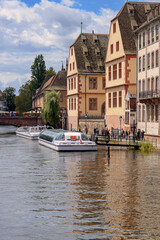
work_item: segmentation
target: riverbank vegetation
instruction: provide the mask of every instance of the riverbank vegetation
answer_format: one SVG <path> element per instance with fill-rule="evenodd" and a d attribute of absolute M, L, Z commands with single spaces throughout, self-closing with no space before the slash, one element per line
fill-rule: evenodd
<path fill-rule="evenodd" d="M 141 152 L 146 153 L 150 153 L 154 151 L 154 147 L 152 143 L 150 142 L 140 142 L 139 144 Z"/>

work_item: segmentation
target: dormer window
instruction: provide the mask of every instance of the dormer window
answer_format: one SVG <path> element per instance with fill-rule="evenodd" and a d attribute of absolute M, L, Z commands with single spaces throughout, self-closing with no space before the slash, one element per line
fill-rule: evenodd
<path fill-rule="evenodd" d="M 84 53 L 85 56 L 88 56 L 88 52 L 86 50 Z"/>
<path fill-rule="evenodd" d="M 132 16 L 134 16 L 134 10 L 132 9 L 130 9 L 129 14 Z"/>
<path fill-rule="evenodd" d="M 104 70 L 104 68 L 101 64 L 99 67 L 100 70 Z"/>

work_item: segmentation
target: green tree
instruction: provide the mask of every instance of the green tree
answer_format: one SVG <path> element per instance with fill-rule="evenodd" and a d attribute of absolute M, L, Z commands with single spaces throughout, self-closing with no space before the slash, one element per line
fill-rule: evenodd
<path fill-rule="evenodd" d="M 33 93 L 40 87 L 45 78 L 46 74 L 46 67 L 43 55 L 41 54 L 42 55 L 38 55 L 35 59 L 32 66 L 31 67 L 31 74 L 32 72 L 31 79 L 31 88 Z"/>
<path fill-rule="evenodd" d="M 46 94 L 46 100 L 45 98 L 44 108 L 42 110 L 42 118 L 51 125 L 53 126 L 57 126 L 59 123 L 59 114 L 60 108 L 59 101 L 60 93 L 53 90 L 52 92 Z"/>
<path fill-rule="evenodd" d="M 20 87 L 19 92 L 19 96 L 17 96 L 15 97 L 16 111 L 23 113 L 22 112 L 30 111 L 30 110 L 32 106 L 32 94 L 31 85 L 31 81 L 27 81 L 25 84 Z"/>
<path fill-rule="evenodd" d="M 7 87 L 3 92 L 3 97 L 6 101 L 7 106 L 9 111 L 15 111 L 15 107 L 16 107 L 14 102 L 15 100 L 15 95 L 16 97 L 15 92 L 15 88 L 11 87 Z"/>
<path fill-rule="evenodd" d="M 52 74 L 56 75 L 56 73 L 54 69 L 52 68 L 54 67 L 50 67 L 50 68 L 46 70 L 46 76 L 50 74 Z"/>

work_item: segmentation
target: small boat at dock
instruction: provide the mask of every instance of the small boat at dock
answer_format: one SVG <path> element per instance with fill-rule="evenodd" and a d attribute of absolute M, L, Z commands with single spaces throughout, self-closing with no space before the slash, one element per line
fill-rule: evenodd
<path fill-rule="evenodd" d="M 57 151 L 97 151 L 97 145 L 94 141 L 90 141 L 87 136 L 83 133 L 79 132 L 66 131 L 62 129 L 47 129 L 43 131 L 42 131 L 39 136 L 39 144 L 40 144 L 47 147 Z"/>
<path fill-rule="evenodd" d="M 24 127 L 19 127 L 16 131 L 16 135 L 22 137 L 34 140 L 38 140 L 39 135 L 41 132 L 42 131 L 47 128 L 45 127 L 47 126 L 22 126 Z"/>

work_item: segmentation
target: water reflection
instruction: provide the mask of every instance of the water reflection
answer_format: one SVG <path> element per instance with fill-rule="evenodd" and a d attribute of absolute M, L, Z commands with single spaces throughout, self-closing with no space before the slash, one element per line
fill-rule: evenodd
<path fill-rule="evenodd" d="M 52 240 L 61 239 L 65 240 L 80 239 L 137 239 L 144 240 L 160 239 L 159 220 L 160 211 L 159 208 L 160 191 L 159 187 L 160 181 L 160 163 L 159 152 L 146 156 L 137 151 L 133 151 L 116 149 L 111 149 L 110 162 L 108 158 L 107 148 L 101 148 L 96 152 L 59 153 L 38 145 L 37 141 L 32 141 L 12 135 L 0 135 L 0 157 L 1 161 L 0 174 L 1 199 L 0 204 L 1 217 L 0 218 L 1 240 L 23 240 L 34 239 Z M 3 132 L 0 126 L 0 132 Z"/>

